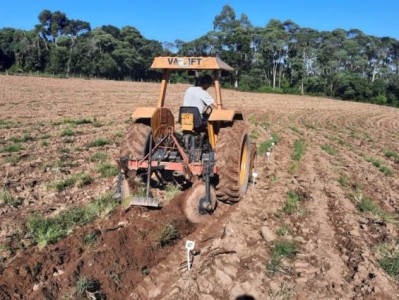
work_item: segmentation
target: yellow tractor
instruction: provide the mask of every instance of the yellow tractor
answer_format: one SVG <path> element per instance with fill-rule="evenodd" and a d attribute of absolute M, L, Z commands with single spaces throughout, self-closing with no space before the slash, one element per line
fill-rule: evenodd
<path fill-rule="evenodd" d="M 189 189 L 185 195 L 183 208 L 186 215 L 191 222 L 200 222 L 215 210 L 217 200 L 231 203 L 238 202 L 246 192 L 256 151 L 256 145 L 251 143 L 242 113 L 237 111 L 224 108 L 222 102 L 220 79 L 222 71 L 234 71 L 231 67 L 217 57 L 155 57 L 151 69 L 163 69 L 163 75 L 160 94 L 156 107 L 138 107 L 131 116 L 133 122 L 129 127 L 126 135 L 121 144 L 119 161 L 120 173 L 118 178 L 117 197 L 122 198 L 131 197 L 132 205 L 157 206 L 161 204 L 150 194 L 150 183 L 156 181 L 158 185 L 175 184 L 181 183 Z M 209 105 L 204 112 L 199 112 L 197 107 L 180 107 L 178 116 L 179 130 L 176 129 L 175 120 L 172 111 L 164 106 L 167 85 L 172 70 L 182 71 L 183 70 L 209 72 L 213 73 L 213 79 L 216 97 L 214 110 Z M 138 176 L 142 176 L 147 185 L 146 195 L 141 197 L 132 197 L 130 192 L 132 180 Z"/>

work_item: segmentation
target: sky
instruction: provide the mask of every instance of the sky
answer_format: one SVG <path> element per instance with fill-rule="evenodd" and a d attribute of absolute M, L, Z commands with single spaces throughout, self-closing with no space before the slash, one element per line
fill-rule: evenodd
<path fill-rule="evenodd" d="M 203 35 L 212 30 L 214 17 L 220 14 L 224 5 L 228 4 L 233 8 L 238 19 L 242 13 L 247 15 L 252 25 L 264 27 L 270 19 L 277 19 L 281 21 L 292 20 L 301 27 L 307 27 L 321 31 L 330 31 L 337 28 L 348 29 L 358 29 L 369 35 L 380 37 L 387 36 L 399 39 L 399 0 L 287 0 L 283 1 L 259 0 L 202 0 L 198 1 L 176 0 L 73 0 L 2 0 L 0 7 L 0 28 L 7 27 L 29 30 L 34 29 L 35 24 L 39 24 L 38 15 L 42 10 L 47 9 L 53 12 L 59 10 L 65 13 L 69 19 L 78 19 L 89 22 L 92 28 L 104 25 L 113 25 L 120 28 L 127 25 L 137 28 L 145 38 L 157 40 L 161 42 L 173 42 L 178 39 L 188 42 Z"/>

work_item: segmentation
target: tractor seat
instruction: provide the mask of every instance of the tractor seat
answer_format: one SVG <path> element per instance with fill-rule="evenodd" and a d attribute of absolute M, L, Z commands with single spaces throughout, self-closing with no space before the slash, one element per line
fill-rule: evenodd
<path fill-rule="evenodd" d="M 179 110 L 179 117 L 178 121 L 182 126 L 183 130 L 193 130 L 201 128 L 204 123 L 198 108 L 197 107 L 185 106 L 181 106 Z"/>

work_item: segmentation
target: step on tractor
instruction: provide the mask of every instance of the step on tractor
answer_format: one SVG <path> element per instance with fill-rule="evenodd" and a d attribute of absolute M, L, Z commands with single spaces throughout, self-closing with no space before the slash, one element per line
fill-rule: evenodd
<path fill-rule="evenodd" d="M 116 197 L 121 198 L 129 198 L 132 205 L 159 206 L 159 201 L 152 196 L 150 189 L 154 185 L 164 187 L 168 184 L 177 184 L 186 188 L 182 202 L 183 211 L 191 222 L 198 223 L 202 222 L 213 213 L 216 207 L 217 200 L 229 203 L 234 203 L 241 200 L 247 189 L 255 158 L 256 145 L 250 141 L 248 130 L 242 113 L 231 109 L 225 109 L 222 102 L 221 85 L 220 81 L 222 72 L 234 70 L 230 66 L 217 57 L 156 57 L 152 64 L 151 69 L 159 69 L 163 70 L 160 94 L 156 107 L 138 107 L 131 116 L 133 122 L 129 127 L 120 147 L 120 155 L 118 163 L 121 171 L 118 175 Z M 180 106 L 177 124 L 171 109 L 165 107 L 165 97 L 171 71 L 185 71 L 192 72 L 212 73 L 216 97 L 214 107 L 208 106 L 201 113 L 197 107 Z M 140 197 L 132 196 L 132 189 L 138 176 L 146 185 L 146 193 Z M 183 94 L 180 101 L 183 105 Z"/>

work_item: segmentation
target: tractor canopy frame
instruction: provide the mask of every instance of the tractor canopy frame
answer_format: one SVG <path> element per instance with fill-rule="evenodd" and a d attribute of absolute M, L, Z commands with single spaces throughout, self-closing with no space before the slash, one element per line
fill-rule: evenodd
<path fill-rule="evenodd" d="M 220 81 L 221 73 L 222 70 L 227 71 L 233 71 L 234 69 L 226 63 L 217 57 L 155 57 L 152 66 L 151 64 L 151 69 L 163 69 L 163 74 L 160 94 L 157 105 L 158 108 L 164 107 L 167 84 L 170 74 L 170 70 L 209 70 L 213 71 L 213 76 L 216 95 L 216 105 L 218 109 L 223 109 Z"/>

